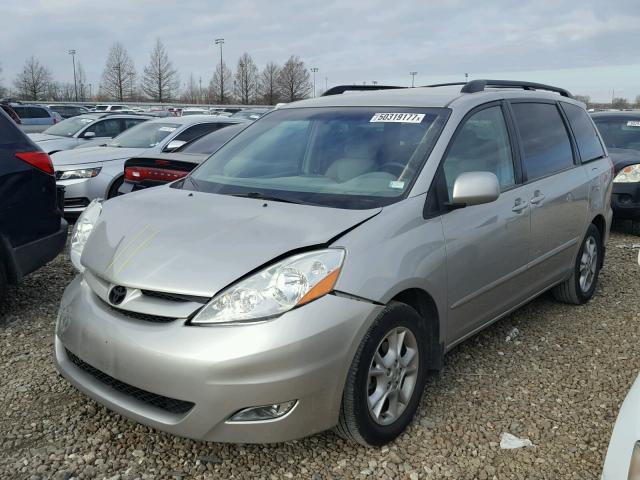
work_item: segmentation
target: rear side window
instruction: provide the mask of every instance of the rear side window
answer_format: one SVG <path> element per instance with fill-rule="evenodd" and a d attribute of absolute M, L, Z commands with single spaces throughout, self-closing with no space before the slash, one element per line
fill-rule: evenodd
<path fill-rule="evenodd" d="M 177 136 L 174 140 L 179 140 L 187 142 L 200 137 L 208 133 L 215 131 L 224 126 L 223 124 L 219 123 L 205 123 L 201 124 L 195 125 L 186 129 Z"/>
<path fill-rule="evenodd" d="M 127 118 L 123 120 L 124 122 L 124 130 L 125 130 L 145 121 L 145 119 L 133 119 Z"/>
<path fill-rule="evenodd" d="M 17 114 L 22 118 L 26 119 L 43 118 L 49 118 L 49 114 L 45 109 L 36 107 L 13 107 Z"/>
<path fill-rule="evenodd" d="M 569 168 L 574 165 L 572 149 L 567 131 L 559 111 L 555 104 L 539 103 L 513 103 L 512 107 L 514 112 L 515 120 L 520 136 L 523 152 L 523 162 L 526 175 L 528 180 L 535 180 Z"/>
<path fill-rule="evenodd" d="M 604 156 L 604 152 L 596 131 L 595 127 L 592 122 L 587 113 L 581 108 L 571 104 L 563 103 L 562 107 L 567 116 L 576 141 L 582 162 L 587 162 Z"/>

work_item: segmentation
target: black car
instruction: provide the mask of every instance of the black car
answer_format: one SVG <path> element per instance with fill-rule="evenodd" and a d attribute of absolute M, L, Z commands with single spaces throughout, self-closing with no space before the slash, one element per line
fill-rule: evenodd
<path fill-rule="evenodd" d="M 248 126 L 251 122 L 233 123 L 223 123 L 224 127 L 196 139 L 188 143 L 171 153 L 161 153 L 136 157 L 127 160 L 124 167 L 125 175 L 123 184 L 119 189 L 120 194 L 160 185 L 177 180 L 184 177 L 192 170 L 206 159 L 231 138 Z"/>
<path fill-rule="evenodd" d="M 89 109 L 81 106 L 73 105 L 47 105 L 51 110 L 58 113 L 65 119 L 84 114 L 89 113 Z"/>
<path fill-rule="evenodd" d="M 57 256 L 65 246 L 67 235 L 67 223 L 62 217 L 63 190 L 57 189 L 52 164 L 48 155 L 37 147 L 20 129 L 1 108 L 0 111 L 0 294 L 4 293 L 7 284 L 17 284 L 28 274 L 39 268 Z"/>
<path fill-rule="evenodd" d="M 615 218 L 623 223 L 628 231 L 636 235 L 640 235 L 640 111 L 632 112 L 611 112 L 596 112 L 592 116 L 607 147 L 610 156 L 614 164 L 615 174 L 612 193 L 612 206 Z"/>

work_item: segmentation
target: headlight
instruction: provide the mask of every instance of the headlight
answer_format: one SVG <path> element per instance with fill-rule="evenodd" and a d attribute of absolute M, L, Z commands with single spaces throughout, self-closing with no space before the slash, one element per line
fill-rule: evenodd
<path fill-rule="evenodd" d="M 623 168 L 616 176 L 613 181 L 616 183 L 623 183 L 640 182 L 640 164 L 635 164 Z"/>
<path fill-rule="evenodd" d="M 628 476 L 628 480 L 640 480 L 640 442 L 636 442 L 633 450 L 629 467 Z"/>
<path fill-rule="evenodd" d="M 92 178 L 98 175 L 101 170 L 101 167 L 94 168 L 73 170 L 59 171 L 57 178 L 57 180 L 64 180 L 81 179 Z"/>
<path fill-rule="evenodd" d="M 71 237 L 70 256 L 72 263 L 76 269 L 80 272 L 84 271 L 84 267 L 80 264 L 80 258 L 85 245 L 102 210 L 102 199 L 94 199 L 85 209 L 76 221 Z"/>
<path fill-rule="evenodd" d="M 258 272 L 230 287 L 214 297 L 192 320 L 192 324 L 210 324 L 261 320 L 276 316 L 325 295 L 332 290 L 338 278 L 345 254 L 342 249 L 327 249 L 295 255 Z"/>

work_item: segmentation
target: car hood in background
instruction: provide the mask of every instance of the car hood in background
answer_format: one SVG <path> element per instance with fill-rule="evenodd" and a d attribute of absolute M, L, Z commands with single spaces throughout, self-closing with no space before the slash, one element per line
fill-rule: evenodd
<path fill-rule="evenodd" d="M 82 263 L 92 272 L 110 283 L 148 290 L 209 297 L 248 273 L 293 250 L 324 244 L 354 226 L 376 215 L 382 209 L 362 210 L 351 210 L 301 205 L 181 190 L 163 186 L 111 199 L 106 203 L 82 255 Z"/>
<path fill-rule="evenodd" d="M 65 137 L 42 134 L 29 134 L 29 137 L 44 151 L 48 153 L 71 149 L 75 148 L 78 143 L 78 139 L 71 137 Z"/>
<path fill-rule="evenodd" d="M 52 135 L 41 133 L 32 133 L 27 136 L 33 141 L 37 143 L 50 141 L 57 140 L 71 139 L 73 137 L 65 137 L 56 135 Z"/>
<path fill-rule="evenodd" d="M 625 167 L 629 165 L 636 164 L 640 163 L 640 150 L 613 148 L 609 148 L 608 151 L 610 157 L 614 165 L 615 172 L 617 173 Z"/>
<path fill-rule="evenodd" d="M 90 147 L 88 148 L 74 149 L 53 154 L 51 158 L 55 169 L 62 166 L 81 164 L 102 162 L 129 158 L 133 156 L 138 155 L 147 149 L 135 148 L 101 147 Z"/>

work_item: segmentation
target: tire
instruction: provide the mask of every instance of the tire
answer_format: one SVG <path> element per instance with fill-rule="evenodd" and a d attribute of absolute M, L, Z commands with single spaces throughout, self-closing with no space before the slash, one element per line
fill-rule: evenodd
<path fill-rule="evenodd" d="M 4 262 L 3 263 L 1 256 L 0 258 L 0 300 L 4 299 L 5 295 L 6 297 L 8 282 L 6 268 Z"/>
<path fill-rule="evenodd" d="M 120 178 L 116 179 L 110 188 L 107 194 L 107 199 L 109 199 L 115 197 L 119 195 L 118 191 L 124 182 L 124 177 L 118 177 Z"/>
<path fill-rule="evenodd" d="M 582 304 L 591 299 L 596 289 L 599 272 L 602 264 L 603 247 L 600 232 L 592 223 L 587 230 L 579 251 L 574 263 L 574 268 L 571 276 L 562 283 L 553 288 L 552 292 L 557 301 L 570 304 Z M 583 265 L 583 261 L 587 262 L 590 273 L 590 280 L 587 284 L 580 281 L 589 279 L 582 276 L 584 272 L 580 269 Z"/>
<path fill-rule="evenodd" d="M 363 339 L 357 351 L 349 371 L 344 389 L 338 424 L 335 430 L 343 438 L 368 446 L 381 446 L 393 440 L 404 431 L 413 418 L 419 405 L 426 380 L 428 345 L 427 332 L 422 318 L 414 309 L 403 303 L 391 302 L 377 317 Z M 400 360 L 397 365 L 393 362 L 394 352 L 387 348 L 389 344 L 389 335 L 396 339 L 393 335 L 404 333 Z M 398 399 L 398 409 L 395 413 L 389 400 L 381 400 L 385 396 Z M 379 409 L 377 420 L 369 405 L 370 398 Z M 380 360 L 391 361 L 390 368 L 378 368 Z M 378 375 L 370 375 L 370 368 L 378 370 Z M 376 353 L 378 353 L 375 366 L 373 362 Z M 411 350 L 416 350 L 418 354 L 411 354 Z"/>

